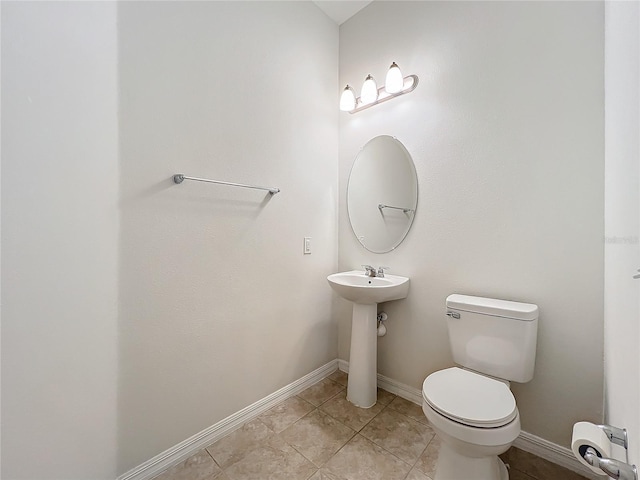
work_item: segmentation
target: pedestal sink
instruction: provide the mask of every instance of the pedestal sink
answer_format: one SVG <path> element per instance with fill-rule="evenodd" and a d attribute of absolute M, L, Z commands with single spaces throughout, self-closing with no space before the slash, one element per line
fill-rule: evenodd
<path fill-rule="evenodd" d="M 377 402 L 377 304 L 384 302 L 406 298 L 409 288 L 409 278 L 396 275 L 386 275 L 382 277 L 369 277 L 362 271 L 350 271 L 329 275 L 327 279 L 330 285 L 337 294 L 344 298 L 353 302 L 352 326 L 347 399 L 356 406 L 364 408 L 372 407 Z"/>

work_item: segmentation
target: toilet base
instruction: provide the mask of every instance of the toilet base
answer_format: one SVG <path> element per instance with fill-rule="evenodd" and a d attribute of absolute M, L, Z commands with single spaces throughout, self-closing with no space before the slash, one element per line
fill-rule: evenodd
<path fill-rule="evenodd" d="M 507 468 L 498 456 L 489 456 L 477 458 L 461 455 L 444 442 L 442 442 L 439 453 L 434 480 L 459 480 L 463 479 L 486 480 L 508 480 L 509 476 Z"/>

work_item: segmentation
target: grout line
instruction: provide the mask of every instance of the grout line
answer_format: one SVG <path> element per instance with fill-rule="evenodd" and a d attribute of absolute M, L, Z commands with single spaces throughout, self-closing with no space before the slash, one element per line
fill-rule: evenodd
<path fill-rule="evenodd" d="M 206 451 L 206 452 L 211 458 L 214 462 L 216 466 L 218 466 L 223 472 L 224 470 L 222 468 L 215 459 L 212 455 L 207 449 L 207 447 L 202 448 Z"/>
<path fill-rule="evenodd" d="M 384 446 L 377 443 L 373 440 L 365 436 L 362 432 L 369 424 L 386 410 L 390 406 L 387 404 L 373 417 L 364 425 L 358 433 L 365 439 L 393 456 L 404 463 L 410 466 L 410 471 L 420 458 L 420 454 L 417 458 L 416 462 L 412 465 L 407 462 L 394 453 L 385 448 Z M 411 420 L 410 418 L 400 412 L 396 412 L 397 413 Z M 393 409 L 389 409 L 391 410 L 395 412 Z M 425 451 L 423 450 L 421 454 Z"/>
<path fill-rule="evenodd" d="M 404 478 L 406 478 L 415 467 L 431 442 L 434 437 L 429 440 L 414 462 L 410 463 L 363 434 L 363 430 L 379 416 L 388 409 L 393 412 L 405 418 L 410 422 L 420 425 L 424 425 L 406 414 L 395 409 L 389 406 L 398 396 L 388 391 L 394 398 L 389 402 L 382 406 L 381 410 L 377 413 L 358 430 L 355 430 L 351 427 L 343 423 L 329 413 L 320 410 L 320 407 L 334 398 L 345 393 L 346 387 L 333 380 L 326 377 L 308 388 L 311 388 L 324 380 L 328 380 L 342 387 L 341 391 L 330 397 L 317 406 L 314 405 L 314 410 L 313 410 L 291 424 L 288 428 L 294 425 L 307 416 L 316 411 L 328 416 L 338 423 L 345 426 L 355 433 L 321 466 L 316 465 L 312 460 L 307 457 L 293 445 L 285 441 L 285 442 L 304 458 L 316 467 L 316 471 L 311 476 L 313 475 L 336 455 L 359 435 L 363 439 L 387 453 L 408 466 L 409 470 Z M 313 405 L 297 394 L 299 398 L 309 404 Z M 281 432 L 275 435 L 280 435 Z"/>
<path fill-rule="evenodd" d="M 410 467 L 410 471 L 412 467 L 408 462 L 407 462 L 403 459 L 399 457 L 399 456 L 388 450 L 384 447 L 369 439 L 360 433 L 359 433 L 363 439 L 364 439 L 371 443 L 375 446 L 381 449 L 387 453 L 391 455 L 406 465 Z"/>
<path fill-rule="evenodd" d="M 358 430 L 355 430 L 351 427 L 345 424 L 327 412 L 320 410 L 321 412 L 326 414 L 339 423 L 355 431 L 355 433 L 339 450 L 332 455 L 331 459 L 358 435 L 372 444 L 378 447 L 395 458 L 402 462 L 409 467 L 408 476 L 411 471 L 419 461 L 426 449 L 433 439 L 433 436 L 427 443 L 424 448 L 413 463 L 410 463 L 371 439 L 367 438 L 362 432 L 375 419 L 388 409 L 402 416 L 412 422 L 419 425 L 424 425 L 424 424 L 393 408 L 389 406 L 398 396 L 384 389 L 381 389 L 393 395 L 394 398 L 386 404 L 382 406 L 381 410 L 377 413 Z M 324 402 L 323 404 L 343 393 L 347 389 L 343 386 L 343 390 Z M 332 380 L 327 377 L 328 380 L 339 383 Z M 330 459 L 325 462 L 326 464 Z"/>

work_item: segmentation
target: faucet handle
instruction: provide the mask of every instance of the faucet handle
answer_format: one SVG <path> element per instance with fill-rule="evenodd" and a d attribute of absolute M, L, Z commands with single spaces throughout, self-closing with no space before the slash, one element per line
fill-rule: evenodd
<path fill-rule="evenodd" d="M 365 268 L 365 275 L 372 277 L 375 277 L 376 275 L 376 271 L 374 267 L 370 265 L 363 265 L 361 266 Z"/>
<path fill-rule="evenodd" d="M 384 271 L 385 269 L 389 269 L 390 267 L 385 266 L 381 266 L 378 268 L 377 275 L 379 277 L 384 277 Z"/>

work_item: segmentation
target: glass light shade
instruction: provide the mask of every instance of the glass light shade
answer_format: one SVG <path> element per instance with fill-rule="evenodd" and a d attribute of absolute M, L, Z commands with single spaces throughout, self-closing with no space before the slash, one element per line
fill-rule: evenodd
<path fill-rule="evenodd" d="M 394 61 L 388 71 L 386 77 L 385 85 L 385 89 L 388 93 L 393 94 L 400 92 L 404 86 L 404 80 L 401 71 L 398 66 Z"/>
<path fill-rule="evenodd" d="M 361 91 L 361 100 L 363 104 L 370 104 L 376 101 L 378 97 L 378 90 L 377 85 L 374 79 L 370 74 L 366 78 Z"/>
<path fill-rule="evenodd" d="M 355 93 L 352 87 L 351 88 L 348 84 L 344 89 L 341 95 L 340 102 L 340 111 L 349 111 L 353 110 L 356 106 L 356 100 Z"/>

